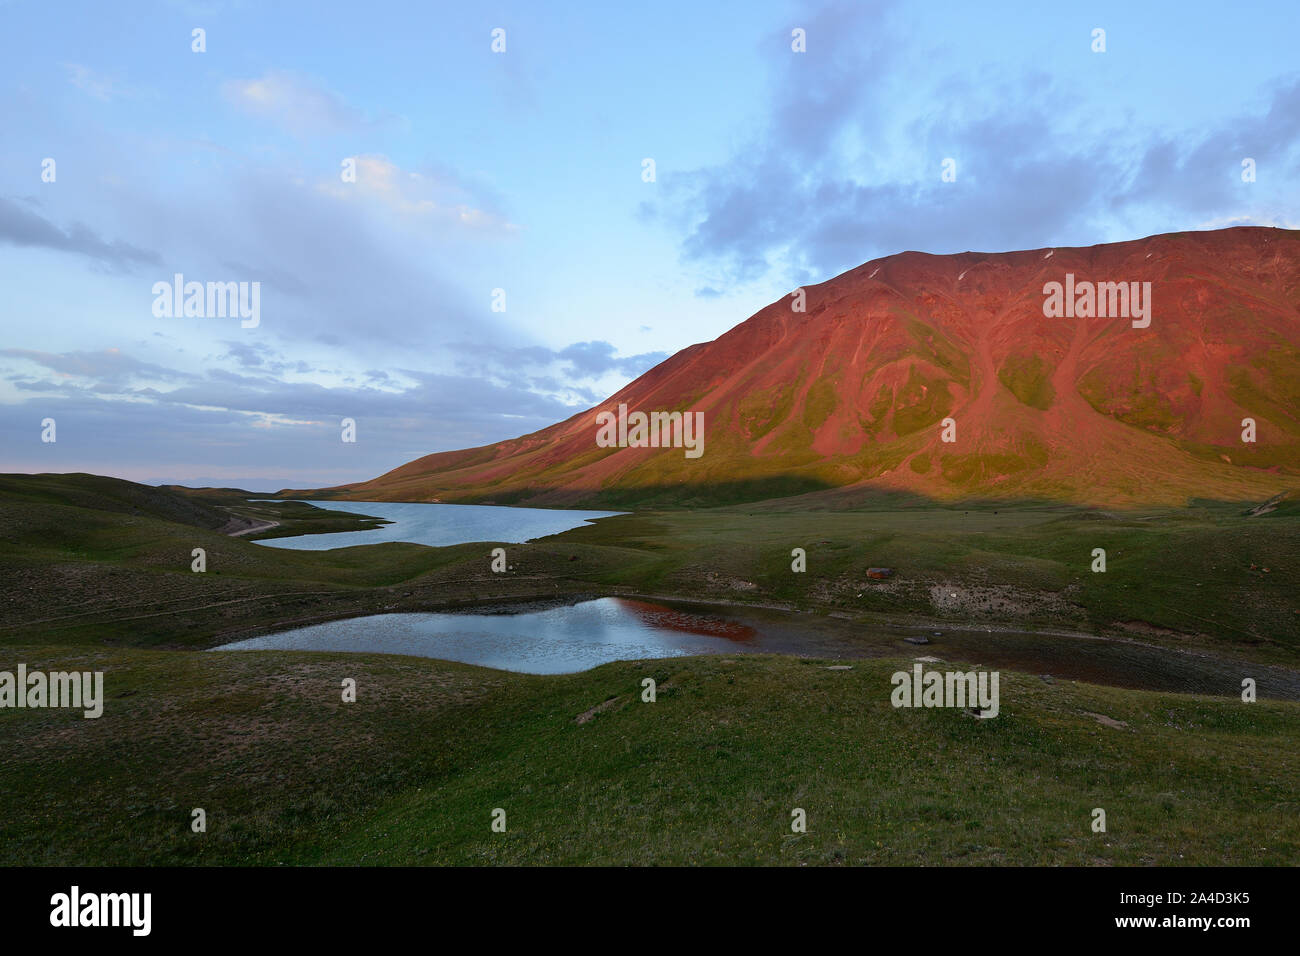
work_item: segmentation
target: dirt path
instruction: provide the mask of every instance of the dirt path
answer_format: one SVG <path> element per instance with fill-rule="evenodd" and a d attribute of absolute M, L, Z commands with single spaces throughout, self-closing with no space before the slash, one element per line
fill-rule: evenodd
<path fill-rule="evenodd" d="M 268 530 L 275 527 L 279 527 L 280 523 L 276 521 L 255 521 L 252 526 L 238 530 L 232 530 L 228 531 L 223 528 L 222 531 L 229 536 L 241 536 L 247 534 Z M 255 520 L 253 519 L 235 519 L 238 520 Z M 224 527 L 228 528 L 229 524 Z"/>

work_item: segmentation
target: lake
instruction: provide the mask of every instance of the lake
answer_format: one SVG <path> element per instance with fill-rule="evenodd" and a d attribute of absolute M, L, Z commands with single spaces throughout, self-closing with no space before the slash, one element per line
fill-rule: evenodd
<path fill-rule="evenodd" d="M 626 512 L 542 509 L 496 506 L 401 502 L 305 501 L 315 507 L 386 519 L 392 523 L 376 529 L 349 532 L 301 535 L 260 540 L 254 543 L 269 547 L 302 550 L 320 550 L 392 542 L 408 542 L 438 547 L 480 541 L 519 543 L 567 531 L 599 518 L 615 516 Z"/>
<path fill-rule="evenodd" d="M 518 613 L 390 613 L 324 623 L 223 645 L 213 650 L 310 650 L 355 651 L 423 656 L 531 674 L 555 674 L 582 671 L 610 662 L 724 652 L 741 652 L 761 650 L 752 627 L 714 616 L 683 612 L 647 602 L 603 597 L 571 605 Z"/>
<path fill-rule="evenodd" d="M 1137 689 L 1238 696 L 1243 674 L 1257 678 L 1259 697 L 1300 701 L 1300 671 L 1127 641 L 971 628 L 924 629 L 882 625 L 867 626 L 826 616 L 737 607 L 693 606 L 686 609 L 644 600 L 601 598 L 567 605 L 502 612 L 413 612 L 372 615 L 323 623 L 230 643 L 212 650 L 300 650 L 362 652 L 422 656 L 529 674 L 573 673 L 615 661 L 678 657 L 688 655 L 770 653 L 840 661 L 878 657 L 929 661 L 932 668 L 943 670 L 972 665 L 1017 671 L 1049 680 L 1074 680 Z M 927 635 L 928 645 L 910 644 L 921 634 Z"/>

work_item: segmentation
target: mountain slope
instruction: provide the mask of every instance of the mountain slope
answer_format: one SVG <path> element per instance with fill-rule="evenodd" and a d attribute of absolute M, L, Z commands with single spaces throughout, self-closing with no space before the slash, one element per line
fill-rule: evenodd
<path fill-rule="evenodd" d="M 539 504 L 697 504 L 756 499 L 829 488 L 898 489 L 935 498 L 1030 497 L 1098 504 L 1181 502 L 1191 497 L 1255 500 L 1300 483 L 1300 231 L 1240 227 L 1208 232 L 1170 234 L 1092 247 L 936 256 L 911 251 L 878 259 L 806 290 L 806 312 L 793 311 L 793 297 L 778 300 L 714 341 L 685 348 L 591 410 L 533 434 L 487 446 L 425 456 L 374 479 L 316 494 L 372 500 L 486 501 Z M 621 403 L 634 410 L 704 412 L 704 452 L 690 459 L 681 448 L 602 448 L 596 442 L 598 411 L 617 411 Z M 1150 282 L 1151 321 L 1140 329 L 1127 317 L 1045 317 L 1045 284 L 1066 282 L 1067 272 L 1076 283 Z M 1242 442 L 1243 418 L 1256 421 L 1257 442 Z M 942 422 L 955 421 L 955 441 L 943 441 Z"/>

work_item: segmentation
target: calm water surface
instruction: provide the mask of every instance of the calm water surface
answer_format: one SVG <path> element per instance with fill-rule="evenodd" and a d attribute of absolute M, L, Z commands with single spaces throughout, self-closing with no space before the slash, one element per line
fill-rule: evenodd
<path fill-rule="evenodd" d="M 641 600 L 602 598 L 564 606 L 507 613 L 386 613 L 324 623 L 227 644 L 214 650 L 304 650 L 385 653 L 423 656 L 525 673 L 552 674 L 582 671 L 610 662 L 707 654 L 775 653 L 818 659 L 849 660 L 884 656 L 928 660 L 929 669 L 966 669 L 971 665 L 1018 671 L 1052 680 L 1075 680 L 1128 688 L 1238 696 L 1243 673 L 1257 678 L 1260 697 L 1300 700 L 1300 672 L 1136 643 L 1018 632 L 946 629 L 930 637 L 931 643 L 918 646 L 902 640 L 921 632 L 894 628 L 865 629 L 853 623 L 809 615 L 702 606 L 684 610 Z"/>
<path fill-rule="evenodd" d="M 355 651 L 423 656 L 525 673 L 548 674 L 577 672 L 614 661 L 646 659 L 723 652 L 762 650 L 753 627 L 711 616 L 686 613 L 645 602 L 604 598 L 567 606 L 514 614 L 448 613 L 391 613 L 329 622 L 241 641 L 213 649 L 221 651 L 272 649 Z"/>
<path fill-rule="evenodd" d="M 397 502 L 306 501 L 320 508 L 383 518 L 393 523 L 371 530 L 303 535 L 262 540 L 254 542 L 269 547 L 302 550 L 319 550 L 391 542 L 409 542 L 433 546 L 444 546 L 481 541 L 520 543 L 573 529 L 598 518 L 614 516 L 625 512 L 537 509 L 519 507 Z"/>

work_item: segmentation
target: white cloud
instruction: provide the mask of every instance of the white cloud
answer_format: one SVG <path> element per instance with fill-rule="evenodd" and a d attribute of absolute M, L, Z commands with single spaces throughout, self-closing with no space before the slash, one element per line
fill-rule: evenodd
<path fill-rule="evenodd" d="M 361 112 L 345 102 L 343 98 L 316 81 L 283 71 L 271 70 L 257 78 L 232 80 L 223 84 L 222 90 L 228 101 L 246 112 L 277 124 L 296 134 L 303 135 L 341 132 L 373 125 Z"/>
<path fill-rule="evenodd" d="M 416 221 L 443 223 L 487 234 L 514 234 L 520 228 L 494 212 L 478 207 L 469 190 L 451 177 L 425 174 L 404 170 L 382 155 L 355 156 L 356 182 L 344 182 L 339 176 L 318 186 L 323 192 L 340 199 L 365 202 L 381 206 L 405 219 Z"/>

